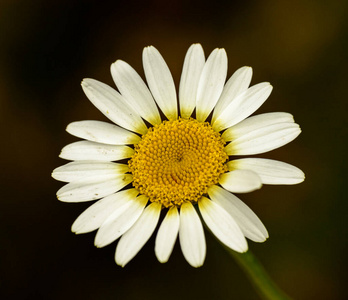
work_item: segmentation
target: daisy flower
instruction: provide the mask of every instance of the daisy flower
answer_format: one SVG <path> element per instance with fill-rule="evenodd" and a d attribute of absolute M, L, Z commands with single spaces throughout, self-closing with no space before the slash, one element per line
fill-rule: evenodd
<path fill-rule="evenodd" d="M 258 158 L 233 158 L 237 156 L 259 154 L 281 147 L 296 138 L 302 132 L 291 114 L 282 112 L 267 113 L 251 116 L 271 94 L 272 87 L 267 81 L 249 87 L 253 70 L 249 67 L 242 67 L 235 72 L 226 83 L 227 69 L 227 56 L 224 49 L 215 49 L 206 60 L 201 44 L 194 44 L 187 51 L 180 80 L 178 100 L 172 75 L 161 54 L 152 45 L 143 50 L 143 64 L 147 85 L 133 68 L 121 59 L 111 65 L 111 74 L 118 90 L 93 79 L 83 79 L 82 87 L 88 99 L 114 124 L 98 121 L 81 121 L 68 124 L 67 132 L 82 139 L 63 148 L 59 157 L 72 161 L 54 170 L 52 176 L 58 181 L 69 182 L 57 192 L 58 200 L 65 202 L 80 202 L 98 200 L 82 213 L 72 225 L 72 231 L 79 234 L 98 230 L 95 237 L 95 245 L 102 248 L 120 238 L 116 247 L 115 260 L 118 265 L 125 266 L 141 249 L 156 229 L 162 210 L 164 216 L 157 233 L 155 244 L 155 255 L 161 263 L 167 262 L 178 236 L 184 257 L 191 266 L 198 267 L 204 263 L 206 252 L 205 234 L 198 211 L 210 231 L 226 246 L 240 253 L 248 251 L 247 238 L 256 242 L 264 242 L 268 237 L 268 232 L 254 212 L 232 193 L 246 193 L 261 188 L 262 184 L 296 184 L 305 180 L 302 170 L 283 162 Z"/>

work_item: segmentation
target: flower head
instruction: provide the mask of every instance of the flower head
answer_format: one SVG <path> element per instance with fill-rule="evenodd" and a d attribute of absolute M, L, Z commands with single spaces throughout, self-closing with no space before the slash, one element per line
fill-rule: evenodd
<path fill-rule="evenodd" d="M 117 264 L 124 266 L 136 255 L 154 232 L 159 221 L 161 210 L 165 211 L 165 216 L 158 229 L 154 252 L 161 263 L 169 259 L 178 235 L 182 251 L 188 263 L 197 268 L 203 264 L 206 253 L 206 245 L 202 223 L 195 208 L 198 207 L 203 220 L 215 236 L 228 247 L 241 253 L 248 250 L 246 238 L 258 242 L 264 242 L 268 237 L 267 230 L 257 216 L 240 200 L 232 193 L 242 193 L 254 191 L 264 184 L 295 184 L 304 181 L 304 172 L 293 166 L 279 161 L 257 158 L 246 158 L 232 159 L 236 155 L 240 156 L 263 153 L 287 144 L 299 135 L 300 129 L 289 113 L 266 113 L 250 117 L 270 95 L 273 86 L 266 82 L 250 86 L 252 70 L 249 66 L 238 69 L 225 84 L 227 69 L 227 56 L 224 49 L 215 49 L 206 60 L 201 45 L 195 44 L 189 48 L 185 58 L 180 84 L 178 101 L 172 76 L 163 58 L 154 47 L 146 47 L 143 52 L 143 64 L 148 87 L 134 69 L 124 61 L 118 60 L 111 65 L 111 74 L 119 91 L 94 79 L 83 79 L 82 87 L 89 100 L 108 118 L 115 124 L 97 121 L 82 121 L 69 124 L 66 131 L 84 140 L 67 145 L 62 150 L 60 158 L 74 161 L 53 170 L 52 176 L 56 179 L 68 183 L 57 192 L 58 199 L 65 202 L 78 202 L 98 200 L 80 215 L 72 225 L 72 231 L 78 234 L 98 230 L 95 239 L 95 246 L 103 247 L 120 238 L 116 250 L 115 259 Z M 165 117 L 161 118 L 160 110 Z"/>

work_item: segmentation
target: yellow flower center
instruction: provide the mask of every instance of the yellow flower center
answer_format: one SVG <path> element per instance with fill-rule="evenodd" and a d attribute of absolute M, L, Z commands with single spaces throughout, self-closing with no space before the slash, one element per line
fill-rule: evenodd
<path fill-rule="evenodd" d="M 166 207 L 179 206 L 185 202 L 197 202 L 210 186 L 217 183 L 220 175 L 227 171 L 226 163 L 228 156 L 224 150 L 225 141 L 221 137 L 219 133 L 215 132 L 209 123 L 201 123 L 194 119 L 179 119 L 177 120 L 165 121 L 160 124 L 153 127 L 143 136 L 139 144 L 135 145 L 135 153 L 128 162 L 130 171 L 133 175 L 133 185 L 140 193 L 149 197 L 150 201 L 160 203 Z"/>

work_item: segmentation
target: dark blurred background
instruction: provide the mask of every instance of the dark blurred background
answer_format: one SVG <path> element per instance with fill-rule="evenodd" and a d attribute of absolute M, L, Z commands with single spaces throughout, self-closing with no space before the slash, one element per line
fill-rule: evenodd
<path fill-rule="evenodd" d="M 225 47 L 229 60 L 229 77 L 239 66 L 250 65 L 255 70 L 252 84 L 269 80 L 275 88 L 272 95 L 258 112 L 284 111 L 292 113 L 304 131 L 295 141 L 263 156 L 288 162 L 301 168 L 306 174 L 306 182 L 295 186 L 264 186 L 261 190 L 240 196 L 257 214 L 269 230 L 270 239 L 264 244 L 249 243 L 250 247 L 279 285 L 295 299 L 345 299 L 346 291 L 347 233 L 346 229 L 347 175 L 346 155 L 347 121 L 347 4 L 345 0 L 323 1 L 310 0 L 280 1 L 164 1 L 88 1 L 0 0 L 0 82 L 1 178 L 0 293 L 6 299 L 259 299 L 243 272 L 213 238 L 207 233 L 207 259 L 203 268 L 193 269 L 185 261 L 177 243 L 168 264 L 157 263 L 154 253 L 154 238 L 150 240 L 139 254 L 123 269 L 114 263 L 115 244 L 99 250 L 93 246 L 94 233 L 76 236 L 70 232 L 71 223 L 90 203 L 74 204 L 60 203 L 54 194 L 63 185 L 50 177 L 51 171 L 66 162 L 58 158 L 61 147 L 76 140 L 64 131 L 68 123 L 79 120 L 105 120 L 104 116 L 87 100 L 80 87 L 81 78 L 90 77 L 114 85 L 108 68 L 117 58 L 127 61 L 143 76 L 141 58 L 143 46 L 154 45 L 164 56 L 178 86 L 185 52 L 192 43 L 201 42 L 207 56 L 215 47 Z"/>

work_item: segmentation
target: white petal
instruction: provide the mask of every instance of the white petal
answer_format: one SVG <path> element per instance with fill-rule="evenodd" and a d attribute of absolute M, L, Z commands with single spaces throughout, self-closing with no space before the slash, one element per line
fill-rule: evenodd
<path fill-rule="evenodd" d="M 260 178 L 255 172 L 248 170 L 233 170 L 235 171 L 228 172 L 221 175 L 219 179 L 219 183 L 226 189 L 229 191 L 237 193 L 245 193 L 253 191 L 262 188 L 262 183 Z"/>
<path fill-rule="evenodd" d="M 93 79 L 84 79 L 81 84 L 84 91 L 89 100 L 108 118 L 112 121 L 120 126 L 135 132 L 143 134 L 147 133 L 147 128 L 145 124 L 139 115 L 125 100 L 118 92 L 109 86 L 103 83 Z"/>
<path fill-rule="evenodd" d="M 106 161 L 110 161 L 121 160 L 126 158 L 130 158 L 133 154 L 134 150 L 128 146 L 112 145 L 98 143 L 87 141 L 80 141 L 69 144 L 63 148 L 59 157 L 70 160 L 85 160 Z"/>
<path fill-rule="evenodd" d="M 268 233 L 265 227 L 260 220 L 252 210 L 244 203 L 234 195 L 227 191 L 215 185 L 208 189 L 208 194 L 211 199 L 225 209 L 233 218 L 237 223 L 246 237 L 256 242 L 264 242 L 268 237 Z"/>
<path fill-rule="evenodd" d="M 153 125 L 161 123 L 160 115 L 154 100 L 149 90 L 146 85 L 142 79 L 138 74 L 130 65 L 125 62 L 121 60 L 117 60 L 116 62 L 111 65 L 111 70 L 112 76 L 116 85 L 120 92 L 126 99 L 131 106 L 146 120 Z"/>
<path fill-rule="evenodd" d="M 205 62 L 205 58 L 203 49 L 200 44 L 193 44 L 188 50 L 185 59 L 181 76 L 179 91 L 180 114 L 182 118 L 189 118 L 191 115 L 196 105 L 196 101 L 197 91 L 199 81 Z"/>
<path fill-rule="evenodd" d="M 95 246 L 99 247 L 103 247 L 113 242 L 133 226 L 143 212 L 145 206 L 148 201 L 147 197 L 142 195 L 134 199 L 124 199 L 123 204 L 113 211 L 113 212 L 105 221 L 100 227 L 95 237 Z"/>
<path fill-rule="evenodd" d="M 272 87 L 269 83 L 265 82 L 253 86 L 248 89 L 242 93 L 229 104 L 221 113 L 221 114 L 216 116 L 216 120 L 212 125 L 216 131 L 220 131 L 236 124 L 243 120 L 249 116 L 253 113 L 266 101 L 272 91 Z"/>
<path fill-rule="evenodd" d="M 216 237 L 224 244 L 228 247 L 238 252 L 246 252 L 248 248 L 247 242 L 241 230 L 238 225 L 229 213 L 228 213 L 221 207 L 217 204 L 211 201 L 205 197 L 202 197 L 198 202 L 199 208 L 203 218 L 206 224 Z"/>
<path fill-rule="evenodd" d="M 139 142 L 140 138 L 139 136 L 125 129 L 109 123 L 98 121 L 80 121 L 78 122 L 74 122 L 69 124 L 66 129 L 69 133 L 80 138 L 95 142 L 116 145 L 134 144 Z"/>
<path fill-rule="evenodd" d="M 205 259 L 206 253 L 206 246 L 204 233 L 202 225 L 198 215 L 193 206 L 190 202 L 182 204 L 180 211 L 180 216 L 179 237 L 181 248 L 184 256 L 187 261 L 191 266 L 195 267 L 199 267 L 203 265 Z"/>
<path fill-rule="evenodd" d="M 117 175 L 112 174 L 112 175 L 93 176 L 86 178 L 80 179 L 67 184 L 57 191 L 57 197 L 60 201 L 67 202 L 81 202 L 94 200 L 99 199 L 106 196 L 118 191 L 124 187 L 128 184 L 132 182 L 133 178 L 131 174 L 123 174 Z"/>
<path fill-rule="evenodd" d="M 129 189 L 110 195 L 98 201 L 86 209 L 75 221 L 72 226 L 72 231 L 78 234 L 90 232 L 95 230 L 99 228 L 112 213 L 116 210 L 122 207 L 127 201 L 131 201 L 136 198 L 136 197 L 139 192 L 135 189 Z"/>
<path fill-rule="evenodd" d="M 273 112 L 271 113 L 266 113 L 250 117 L 227 129 L 223 132 L 222 137 L 225 141 L 230 141 L 259 128 L 279 123 L 295 123 L 292 115 L 288 113 L 282 112 Z"/>
<path fill-rule="evenodd" d="M 210 113 L 213 109 L 219 98 L 222 92 L 226 78 L 227 74 L 227 55 L 225 49 L 215 49 L 210 55 L 207 60 L 205 64 L 200 78 L 197 92 L 196 105 L 196 111 L 197 121 L 204 122 Z"/>
<path fill-rule="evenodd" d="M 176 207 L 172 207 L 167 213 L 158 231 L 156 238 L 155 249 L 155 253 L 158 260 L 162 263 L 167 262 L 171 254 L 174 247 L 177 236 L 179 231 L 180 219 L 178 211 Z"/>
<path fill-rule="evenodd" d="M 178 115 L 177 109 L 177 105 L 176 92 L 174 82 L 170 71 L 165 61 L 157 49 L 152 46 L 144 48 L 143 54 L 143 63 L 145 75 L 150 89 L 153 96 L 156 102 L 162 111 L 169 120 L 177 119 Z"/>
<path fill-rule="evenodd" d="M 225 85 L 221 95 L 215 107 L 212 119 L 212 123 L 214 123 L 217 116 L 219 116 L 224 110 L 238 95 L 246 90 L 249 86 L 251 81 L 252 75 L 252 67 L 242 67 L 235 72 L 230 78 Z"/>
<path fill-rule="evenodd" d="M 230 171 L 235 169 L 250 170 L 258 174 L 263 184 L 295 184 L 299 183 L 303 181 L 305 177 L 303 172 L 298 168 L 289 164 L 279 161 L 269 159 L 253 158 L 245 158 L 231 161 L 227 164 Z"/>
<path fill-rule="evenodd" d="M 271 125 L 257 129 L 245 134 L 234 140 L 225 147 L 225 150 L 228 155 L 245 155 L 258 154 L 273 150 L 282 146 L 290 142 L 296 138 L 301 132 L 298 124 L 294 123 L 280 123 Z"/>
<path fill-rule="evenodd" d="M 57 180 L 65 182 L 69 182 L 74 181 L 93 176 L 114 175 L 119 174 L 123 174 L 129 171 L 128 165 L 116 163 L 109 162 L 89 161 L 76 161 L 74 162 L 70 162 L 53 170 L 52 177 Z"/>
<path fill-rule="evenodd" d="M 121 238 L 117 246 L 115 256 L 115 260 L 117 264 L 123 267 L 138 253 L 148 240 L 151 236 L 155 229 L 159 219 L 161 208 L 161 204 L 154 202 L 147 207 L 143 212 L 137 221 Z"/>

